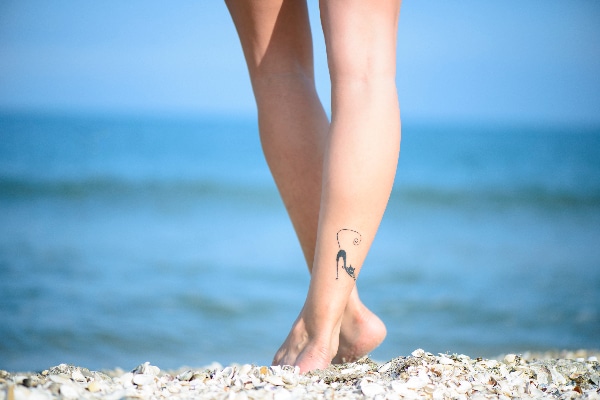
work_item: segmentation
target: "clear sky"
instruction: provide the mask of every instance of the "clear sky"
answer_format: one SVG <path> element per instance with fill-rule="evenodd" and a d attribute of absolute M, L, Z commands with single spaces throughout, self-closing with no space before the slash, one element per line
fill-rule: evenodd
<path fill-rule="evenodd" d="M 221 0 L 156 1 L 152 0 L 81 0 L 75 1 L 5 0 L 0 3 L 0 108 L 96 112 L 187 114 L 193 113 L 254 114 L 254 103 L 239 43 L 225 6 Z M 527 121 L 531 122 L 600 123 L 600 1 L 530 0 L 526 1 L 474 0 L 413 0 L 403 3 L 398 38 L 398 83 L 403 119 L 457 119 Z M 318 90 L 327 109 L 329 105 L 328 75 L 316 0 L 309 0 L 313 26 Z"/>

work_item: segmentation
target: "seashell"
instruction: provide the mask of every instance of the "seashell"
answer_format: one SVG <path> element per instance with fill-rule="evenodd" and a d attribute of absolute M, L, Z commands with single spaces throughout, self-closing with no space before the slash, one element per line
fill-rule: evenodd
<path fill-rule="evenodd" d="M 40 383 L 38 379 L 35 377 L 28 377 L 24 379 L 23 379 L 21 383 L 24 386 L 29 388 L 36 387 Z M 5 381 L 2 379 L 0 379 L 0 384 L 4 383 Z"/>
<path fill-rule="evenodd" d="M 411 353 L 413 357 L 421 358 L 425 355 L 425 351 L 422 349 L 416 349 Z"/>
<path fill-rule="evenodd" d="M 555 367 L 552 367 L 550 370 L 552 378 L 553 383 L 562 385 L 567 383 L 567 381 L 565 377 L 557 371 Z"/>
<path fill-rule="evenodd" d="M 190 370 L 186 370 L 188 371 L 185 371 L 176 376 L 177 379 L 181 381 L 190 381 L 194 375 L 194 372 Z"/>
<path fill-rule="evenodd" d="M 282 377 L 275 375 L 269 375 L 262 379 L 265 381 L 274 385 L 279 386 L 284 386 L 285 384 L 283 381 Z"/>
<path fill-rule="evenodd" d="M 277 375 L 281 374 L 282 370 L 281 366 L 276 365 L 274 366 L 270 366 L 269 369 L 273 374 Z"/>
<path fill-rule="evenodd" d="M 445 356 L 442 356 L 438 358 L 438 362 L 443 365 L 453 365 L 455 364 L 453 360 Z"/>
<path fill-rule="evenodd" d="M 60 384 L 50 381 L 43 386 L 51 395 L 57 396 L 59 394 L 60 390 Z"/>
<path fill-rule="evenodd" d="M 545 366 L 541 365 L 541 366 L 537 365 L 531 367 L 531 370 L 535 372 L 536 374 L 538 384 L 548 385 L 551 381 L 550 371 Z"/>
<path fill-rule="evenodd" d="M 499 370 L 501 376 L 503 377 L 507 377 L 509 374 L 508 370 L 504 364 L 501 364 Z"/>
<path fill-rule="evenodd" d="M 357 372 L 357 368 L 353 368 L 353 367 L 351 368 L 347 368 L 343 370 L 340 371 L 340 374 L 343 375 L 348 375 L 354 372 Z"/>
<path fill-rule="evenodd" d="M 513 387 L 523 387 L 525 386 L 525 382 L 520 376 L 514 375 L 511 374 L 508 378 L 508 383 Z"/>
<path fill-rule="evenodd" d="M 572 380 L 577 380 L 581 375 L 582 377 L 583 373 L 579 371 L 575 371 L 569 375 L 569 378 Z"/>
<path fill-rule="evenodd" d="M 497 382 L 501 393 L 509 397 L 512 397 L 512 392 L 511 388 L 506 381 L 502 380 L 501 380 Z"/>
<path fill-rule="evenodd" d="M 482 392 L 486 390 L 485 386 L 482 384 L 477 383 L 472 385 L 472 389 L 475 391 Z"/>
<path fill-rule="evenodd" d="M 367 381 L 363 379 L 360 384 L 360 388 L 363 394 L 368 397 L 373 397 L 379 394 L 384 394 L 385 392 L 385 388 L 381 385 L 371 382 Z"/>
<path fill-rule="evenodd" d="M 533 384 L 529 384 L 527 389 L 527 393 L 531 395 L 535 398 L 542 398 L 545 394 L 543 391 L 538 388 Z"/>
<path fill-rule="evenodd" d="M 69 379 L 61 375 L 51 375 L 49 378 L 51 381 L 60 384 L 71 384 L 72 381 Z"/>
<path fill-rule="evenodd" d="M 516 355 L 514 354 L 508 354 L 504 357 L 504 361 L 509 364 L 510 364 L 514 363 L 516 359 Z"/>
<path fill-rule="evenodd" d="M 287 400 L 292 398 L 292 396 L 290 392 L 283 390 L 279 391 L 278 391 L 273 394 L 273 400 Z"/>
<path fill-rule="evenodd" d="M 86 380 L 85 376 L 83 375 L 79 369 L 77 369 L 72 372 L 71 377 L 74 381 L 83 382 L 87 381 Z"/>
<path fill-rule="evenodd" d="M 93 381 L 88 384 L 87 389 L 89 392 L 93 393 L 97 392 L 101 390 L 101 388 L 100 384 L 96 381 Z"/>
<path fill-rule="evenodd" d="M 233 395 L 233 400 L 248 400 L 248 396 L 244 391 L 240 391 L 236 393 L 234 397 Z M 230 397 L 231 399 L 231 396 Z"/>
<path fill-rule="evenodd" d="M 235 373 L 235 369 L 232 367 L 227 367 L 215 375 L 215 379 L 221 380 L 219 381 L 226 386 L 230 386 L 232 381 L 232 379 Z"/>
<path fill-rule="evenodd" d="M 238 372 L 238 375 L 248 375 L 252 369 L 252 365 L 250 364 L 245 364 L 241 366 Z"/>
<path fill-rule="evenodd" d="M 137 385 L 142 386 L 150 385 L 154 383 L 155 381 L 155 377 L 154 375 L 144 374 L 135 374 L 133 377 L 132 382 Z"/>
<path fill-rule="evenodd" d="M 160 368 L 156 366 L 148 365 L 148 367 L 146 373 L 149 374 L 156 376 L 158 376 L 160 372 Z"/>
<path fill-rule="evenodd" d="M 423 388 L 425 392 L 431 395 L 432 394 L 433 394 L 436 388 L 437 387 L 433 384 L 428 384 Z"/>
<path fill-rule="evenodd" d="M 195 372 L 194 372 L 190 381 L 194 380 L 198 380 L 202 382 L 204 382 L 211 377 L 209 375 L 206 371 L 197 371 Z"/>
<path fill-rule="evenodd" d="M 181 370 L 179 375 L 159 374 L 160 369 L 145 362 L 129 372 L 117 369 L 105 373 L 65 364 L 51 368 L 41 375 L 25 373 L 13 374 L 0 370 L 0 398 L 22 398 L 26 399 L 57 398 L 68 400 L 79 398 L 135 399 L 150 398 L 248 399 L 336 398 L 447 399 L 573 398 L 600 399 L 597 391 L 600 380 L 598 365 L 592 361 L 574 361 L 574 357 L 585 360 L 589 353 L 562 352 L 557 359 L 543 358 L 539 361 L 532 356 L 504 356 L 499 360 L 472 359 L 466 356 L 441 354 L 437 356 L 418 349 L 413 352 L 417 357 L 400 357 L 372 369 L 373 364 L 349 363 L 341 371 L 336 368 L 300 375 L 299 367 L 283 366 L 263 367 L 246 364 L 200 370 Z"/>
<path fill-rule="evenodd" d="M 119 377 L 114 378 L 113 380 L 118 383 L 125 385 L 128 383 L 131 385 L 132 384 L 133 374 L 134 373 L 129 372 L 124 374 Z"/>
<path fill-rule="evenodd" d="M 418 393 L 413 390 L 408 388 L 405 383 L 401 381 L 395 380 L 396 381 L 392 381 L 390 385 L 392 389 L 395 393 L 403 398 L 411 399 L 412 398 L 417 398 L 419 397 Z"/>
<path fill-rule="evenodd" d="M 286 386 L 286 387 L 295 386 L 298 384 L 298 376 L 295 374 L 290 373 L 286 373 L 281 376 L 281 377 Z"/>
<path fill-rule="evenodd" d="M 64 398 L 73 399 L 77 399 L 79 396 L 78 389 L 70 384 L 62 384 L 60 387 L 60 393 Z"/>
<path fill-rule="evenodd" d="M 12 380 L 16 383 L 19 384 L 23 384 L 24 380 L 27 379 L 27 376 L 23 375 L 15 375 Z"/>
<path fill-rule="evenodd" d="M 494 360 L 486 360 L 481 363 L 487 368 L 491 368 L 490 369 L 495 367 L 499 364 L 498 361 Z"/>
<path fill-rule="evenodd" d="M 412 376 L 405 384 L 405 386 L 410 389 L 419 389 L 425 386 L 429 383 L 429 379 L 424 379 L 420 376 Z"/>
<path fill-rule="evenodd" d="M 145 364 L 150 364 L 147 362 L 144 364 L 141 364 L 134 368 L 131 372 L 135 374 L 140 374 L 144 373 L 144 372 Z"/>
<path fill-rule="evenodd" d="M 180 392 L 180 388 L 178 386 L 174 385 L 168 385 L 167 388 L 168 391 L 173 394 L 178 393 Z"/>
<path fill-rule="evenodd" d="M 253 387 L 257 387 L 262 386 L 262 382 L 260 378 L 253 375 L 249 375 L 250 381 Z"/>
<path fill-rule="evenodd" d="M 142 364 L 133 369 L 131 372 L 135 374 L 144 374 L 157 376 L 160 372 L 160 370 L 158 367 L 150 365 L 150 362 L 146 362 Z"/>
<path fill-rule="evenodd" d="M 378 370 L 379 373 L 383 373 L 387 371 L 391 368 L 392 364 L 391 362 L 388 362 L 379 367 Z"/>
<path fill-rule="evenodd" d="M 470 390 L 472 389 L 472 385 L 470 382 L 466 381 L 461 381 L 456 389 L 457 392 L 461 394 L 465 394 L 466 393 Z"/>

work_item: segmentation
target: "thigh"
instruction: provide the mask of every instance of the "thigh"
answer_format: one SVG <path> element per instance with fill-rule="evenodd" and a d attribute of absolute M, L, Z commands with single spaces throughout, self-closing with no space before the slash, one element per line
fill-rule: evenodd
<path fill-rule="evenodd" d="M 286 73 L 299 67 L 303 69 L 312 71 L 312 40 L 306 2 L 301 0 L 226 0 L 227 6 L 237 29 L 251 77 L 261 73 Z"/>

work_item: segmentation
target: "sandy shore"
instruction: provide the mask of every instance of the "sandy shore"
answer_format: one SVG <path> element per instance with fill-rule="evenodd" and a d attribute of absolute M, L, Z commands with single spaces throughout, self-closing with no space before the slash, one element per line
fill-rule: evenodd
<path fill-rule="evenodd" d="M 0 371 L 0 400 L 25 399 L 140 399 L 325 399 L 337 398 L 360 399 L 367 398 L 390 399 L 474 399 L 548 398 L 567 399 L 573 398 L 600 399 L 600 352 L 583 350 L 572 352 L 510 354 L 493 359 L 473 358 L 464 355 L 448 354 L 435 355 L 418 349 L 408 356 L 395 358 L 380 364 L 364 358 L 355 363 L 332 366 L 325 370 L 299 375 L 297 368 L 289 367 L 242 365 L 223 366 L 216 364 L 203 368 L 185 368 L 175 371 L 163 371 L 149 363 L 145 363 L 128 372 L 119 369 L 107 371 L 91 371 L 86 368 L 62 364 L 37 373 L 24 373 Z"/>

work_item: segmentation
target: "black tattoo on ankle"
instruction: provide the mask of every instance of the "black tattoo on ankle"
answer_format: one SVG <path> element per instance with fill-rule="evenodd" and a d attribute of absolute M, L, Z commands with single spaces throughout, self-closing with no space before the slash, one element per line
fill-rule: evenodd
<path fill-rule="evenodd" d="M 345 228 L 338 231 L 336 235 L 337 240 L 338 244 L 339 250 L 336 257 L 336 279 L 339 279 L 339 260 L 342 259 L 343 263 L 342 267 L 347 273 L 351 277 L 356 281 L 355 270 L 353 266 L 348 263 L 347 267 L 347 254 L 346 250 L 342 249 L 342 246 L 340 242 L 340 233 L 345 231 L 349 233 L 354 233 L 352 240 L 352 244 L 357 246 L 361 243 L 362 237 L 360 233 L 354 230 Z"/>

